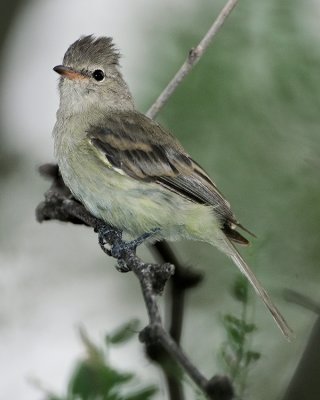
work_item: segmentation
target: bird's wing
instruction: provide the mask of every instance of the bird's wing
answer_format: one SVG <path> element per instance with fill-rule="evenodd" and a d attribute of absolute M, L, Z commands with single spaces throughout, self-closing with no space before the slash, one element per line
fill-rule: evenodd
<path fill-rule="evenodd" d="M 160 125 L 139 113 L 124 113 L 105 117 L 99 125 L 91 127 L 87 133 L 87 137 L 101 159 L 105 161 L 106 165 L 119 173 L 124 174 L 138 180 L 156 183 L 194 202 L 213 206 L 215 212 L 221 223 L 221 227 L 229 238 L 239 243 L 248 244 L 247 240 L 234 230 L 234 226 L 240 226 L 231 210 L 230 206 L 216 186 L 201 167 L 187 154 L 176 139 L 163 129 Z"/>

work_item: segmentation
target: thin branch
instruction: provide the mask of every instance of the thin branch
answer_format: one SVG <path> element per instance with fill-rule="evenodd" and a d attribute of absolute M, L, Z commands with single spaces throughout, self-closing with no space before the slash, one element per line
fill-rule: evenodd
<path fill-rule="evenodd" d="M 159 112 L 183 80 L 198 62 L 205 52 L 224 23 L 226 19 L 230 14 L 239 0 L 229 0 L 224 7 L 205 35 L 196 47 L 190 50 L 187 58 L 178 71 L 166 87 L 146 113 L 147 116 L 153 119 Z"/>
<path fill-rule="evenodd" d="M 179 261 L 177 257 L 167 242 L 161 241 L 154 244 L 153 248 L 157 251 L 157 255 L 161 262 L 169 262 L 174 265 L 176 268 L 175 273 L 170 281 L 171 285 L 171 302 L 172 300 L 169 328 L 170 334 L 177 344 L 180 344 L 181 334 L 183 326 L 184 302 L 185 291 L 195 287 L 202 281 L 203 275 L 192 268 L 183 266 Z"/>
<path fill-rule="evenodd" d="M 186 290 L 196 287 L 202 281 L 203 275 L 191 268 L 182 265 L 167 242 L 166 241 L 156 242 L 151 248 L 160 262 L 169 262 L 175 266 L 175 273 L 171 278 L 169 283 L 170 287 L 170 308 L 168 312 L 169 326 L 168 330 L 171 337 L 179 346 L 183 327 L 185 298 Z M 148 357 L 159 365 L 163 372 L 165 377 L 170 399 L 173 400 L 183 400 L 184 398 L 181 370 L 169 354 L 161 344 L 153 344 L 146 347 Z"/>

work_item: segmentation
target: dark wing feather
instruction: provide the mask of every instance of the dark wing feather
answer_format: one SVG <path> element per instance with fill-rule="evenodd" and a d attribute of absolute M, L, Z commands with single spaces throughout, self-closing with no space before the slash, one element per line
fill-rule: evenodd
<path fill-rule="evenodd" d="M 104 118 L 100 126 L 92 127 L 88 132 L 88 137 L 95 148 L 102 152 L 109 164 L 131 177 L 138 180 L 157 183 L 193 202 L 210 205 L 214 207 L 215 212 L 221 222 L 221 227 L 230 239 L 243 244 L 248 244 L 247 240 L 234 231 L 234 227 L 239 225 L 228 203 L 212 181 L 204 171 L 184 150 L 174 137 L 167 133 L 155 122 L 141 114 L 133 112 L 113 115 Z"/>

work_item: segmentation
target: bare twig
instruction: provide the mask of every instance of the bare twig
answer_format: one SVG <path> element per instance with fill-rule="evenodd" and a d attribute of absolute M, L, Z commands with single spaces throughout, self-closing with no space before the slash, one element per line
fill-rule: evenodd
<path fill-rule="evenodd" d="M 221 27 L 236 5 L 239 0 L 229 0 L 224 7 L 205 35 L 196 47 L 190 50 L 187 58 L 178 71 L 166 87 L 146 113 L 147 116 L 153 119 L 159 112 L 183 80 L 198 62 L 203 55 Z"/>
<path fill-rule="evenodd" d="M 82 223 L 93 228 L 97 233 L 103 228 L 107 233 L 104 238 L 111 249 L 105 251 L 112 255 L 112 247 L 117 249 L 117 254 L 112 256 L 125 263 L 126 266 L 135 273 L 140 283 L 149 318 L 149 325 L 140 333 L 140 339 L 147 344 L 156 342 L 160 343 L 172 358 L 177 361 L 195 383 L 210 399 L 219 400 L 230 400 L 234 394 L 229 378 L 216 376 L 208 380 L 191 361 L 163 327 L 160 313 L 156 299 L 157 294 L 161 293 L 167 281 L 174 272 L 174 266 L 168 263 L 158 264 L 144 263 L 136 254 L 135 250 L 125 246 L 125 242 L 122 241 L 122 232 L 106 224 L 89 213 L 82 204 L 74 199 L 60 177 L 57 167 L 49 164 L 41 167 L 42 175 L 52 178 L 53 182 L 50 189 L 45 193 L 45 200 L 37 206 L 36 215 L 38 222 L 50 220 L 59 220 L 65 222 Z"/>

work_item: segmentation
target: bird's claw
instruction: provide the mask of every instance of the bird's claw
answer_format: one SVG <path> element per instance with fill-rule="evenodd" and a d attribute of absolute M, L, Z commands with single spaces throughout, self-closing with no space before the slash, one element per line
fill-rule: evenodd
<path fill-rule="evenodd" d="M 101 248 L 107 255 L 112 256 L 112 250 L 113 246 L 111 246 L 110 247 L 108 238 L 110 234 L 114 235 L 115 233 L 119 235 L 119 239 L 122 239 L 122 235 L 120 231 L 119 232 L 108 226 L 103 226 L 98 229 L 97 228 L 98 234 L 98 241 Z M 108 245 L 108 247 L 105 246 Z"/>
<path fill-rule="evenodd" d="M 137 247 L 154 235 L 159 232 L 160 228 L 156 228 L 150 231 L 143 234 L 137 238 L 131 241 L 122 241 L 122 233 L 119 231 L 115 231 L 114 229 L 107 226 L 103 226 L 98 229 L 98 238 L 99 244 L 102 250 L 107 254 L 117 259 L 118 261 L 116 269 L 121 272 L 129 272 L 130 269 L 122 258 L 124 252 L 135 252 Z M 114 234 L 118 235 L 118 241 L 114 244 L 112 246 L 106 247 L 109 241 L 108 238 L 109 234 L 115 235 Z"/>
<path fill-rule="evenodd" d="M 160 231 L 160 228 L 155 228 L 143 234 L 137 238 L 131 241 L 122 241 L 112 246 L 111 251 L 111 255 L 116 258 L 121 258 L 121 255 L 123 251 L 136 251 L 136 248 L 148 239 Z"/>
<path fill-rule="evenodd" d="M 124 260 L 120 259 L 119 260 L 118 258 L 117 263 L 115 267 L 117 270 L 118 271 L 122 273 L 126 273 L 131 271 L 131 268 L 126 264 Z"/>

